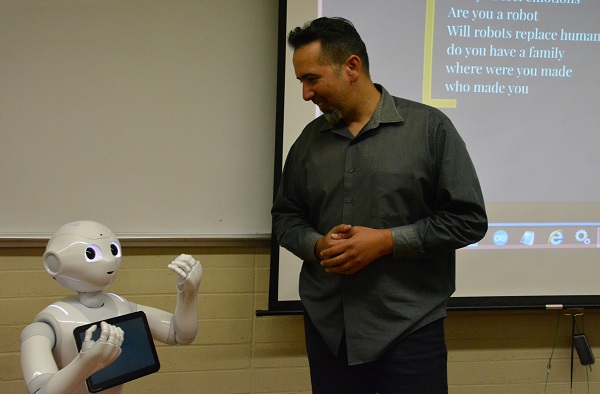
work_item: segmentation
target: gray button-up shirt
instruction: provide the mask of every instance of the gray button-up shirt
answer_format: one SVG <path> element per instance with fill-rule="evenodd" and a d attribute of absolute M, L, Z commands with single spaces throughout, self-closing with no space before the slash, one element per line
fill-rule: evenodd
<path fill-rule="evenodd" d="M 452 123 L 441 111 L 419 103 L 391 96 L 385 89 L 377 85 L 383 96 L 371 119 L 355 138 L 343 124 L 333 127 L 321 116 L 308 124 L 290 150 L 285 165 L 280 186 L 272 210 L 274 229 L 279 243 L 304 261 L 300 276 L 299 290 L 303 305 L 331 350 L 336 354 L 344 331 L 346 336 L 349 364 L 356 364 L 375 360 L 396 340 L 425 325 L 446 315 L 446 302 L 455 289 L 455 250 L 480 240 L 487 230 L 487 219 L 478 179 L 465 145 Z M 347 276 L 325 273 L 314 253 L 316 240 L 340 223 L 392 230 L 393 255 L 378 259 L 356 274 Z"/>

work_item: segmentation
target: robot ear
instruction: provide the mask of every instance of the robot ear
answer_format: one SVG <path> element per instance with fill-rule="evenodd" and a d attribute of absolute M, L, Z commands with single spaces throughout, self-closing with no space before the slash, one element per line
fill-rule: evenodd
<path fill-rule="evenodd" d="M 44 259 L 43 261 L 45 270 L 51 275 L 54 276 L 58 274 L 60 269 L 60 262 L 58 258 L 54 254 L 50 253 L 45 255 L 44 254 Z"/>

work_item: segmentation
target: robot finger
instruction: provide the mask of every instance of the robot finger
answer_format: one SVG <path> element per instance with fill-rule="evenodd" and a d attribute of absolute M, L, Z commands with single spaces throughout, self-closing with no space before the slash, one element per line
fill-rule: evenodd
<path fill-rule="evenodd" d="M 108 338 L 110 334 L 111 325 L 103 321 L 101 323 L 101 333 L 99 339 L 99 341 L 106 341 Z"/>
<path fill-rule="evenodd" d="M 119 327 L 116 327 L 116 342 L 115 344 L 120 347 L 122 344 L 124 340 L 124 336 L 125 334 L 123 330 Z"/>
<path fill-rule="evenodd" d="M 169 270 L 170 269 L 182 278 L 185 279 L 187 276 L 190 270 L 185 268 L 187 267 L 183 267 L 174 263 L 172 263 L 168 265 Z"/>
<path fill-rule="evenodd" d="M 97 325 L 93 325 L 86 330 L 85 333 L 84 341 L 88 341 L 92 339 L 92 336 L 95 331 L 96 331 L 97 327 Z"/>
<path fill-rule="evenodd" d="M 122 329 L 118 327 L 111 325 L 109 327 L 109 334 L 107 340 L 108 343 L 115 345 L 120 347 L 124 337 L 124 333 Z"/>
<path fill-rule="evenodd" d="M 186 264 L 187 266 L 192 267 L 198 262 L 194 259 L 194 257 L 188 254 L 182 254 L 176 258 L 174 262 L 178 261 Z"/>

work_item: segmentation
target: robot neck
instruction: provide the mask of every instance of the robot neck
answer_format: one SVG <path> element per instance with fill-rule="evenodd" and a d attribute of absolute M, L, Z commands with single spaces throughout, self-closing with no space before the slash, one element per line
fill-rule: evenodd
<path fill-rule="evenodd" d="M 80 303 L 89 308 L 101 308 L 104 304 L 104 293 L 100 291 L 101 292 L 82 292 L 78 293 L 78 296 Z"/>

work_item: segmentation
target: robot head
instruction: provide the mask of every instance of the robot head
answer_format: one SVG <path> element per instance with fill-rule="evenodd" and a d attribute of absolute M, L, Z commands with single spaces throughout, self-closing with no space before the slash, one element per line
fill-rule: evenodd
<path fill-rule="evenodd" d="M 43 256 L 43 262 L 45 271 L 65 287 L 78 292 L 96 292 L 105 290 L 115 279 L 121 263 L 121 247 L 118 240 L 111 230 L 99 223 L 91 221 L 79 221 L 66 224 L 59 228 L 55 234 L 50 238 Z"/>

